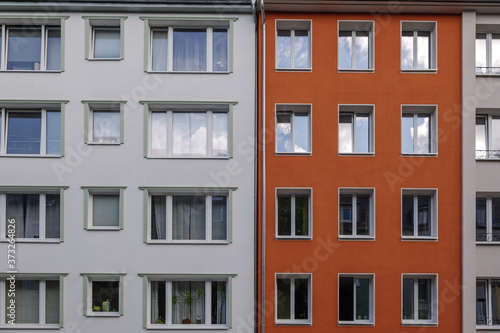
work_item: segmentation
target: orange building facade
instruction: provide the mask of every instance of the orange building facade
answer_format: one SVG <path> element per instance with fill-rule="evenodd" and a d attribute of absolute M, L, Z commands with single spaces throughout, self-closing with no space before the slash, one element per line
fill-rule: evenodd
<path fill-rule="evenodd" d="M 261 235 L 259 247 L 259 332 L 439 332 L 461 332 L 461 131 L 459 118 L 461 110 L 461 15 L 373 14 L 368 7 L 365 13 L 293 13 L 275 10 L 265 10 L 265 33 L 261 14 L 259 25 L 259 40 L 261 73 L 260 137 L 265 137 L 265 149 L 260 152 L 259 226 Z"/>

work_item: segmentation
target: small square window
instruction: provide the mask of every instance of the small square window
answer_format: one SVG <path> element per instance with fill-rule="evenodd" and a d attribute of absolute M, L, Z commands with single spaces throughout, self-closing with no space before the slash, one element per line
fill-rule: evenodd
<path fill-rule="evenodd" d="M 310 325 L 312 321 L 311 309 L 312 299 L 311 285 L 312 275 L 310 274 L 276 274 L 276 290 L 275 288 L 276 298 L 275 321 L 277 325 Z"/>
<path fill-rule="evenodd" d="M 341 274 L 339 277 L 339 306 L 338 304 L 339 312 L 339 325 L 353 325 L 374 324 L 374 275 L 347 275 Z"/>
<path fill-rule="evenodd" d="M 276 153 L 301 154 L 310 154 L 312 150 L 311 149 L 311 105 L 277 105 L 276 110 Z"/>
<path fill-rule="evenodd" d="M 276 20 L 276 69 L 297 70 L 311 70 L 311 21 Z"/>
<path fill-rule="evenodd" d="M 404 274 L 402 281 L 402 325 L 437 325 L 438 312 L 437 283 L 437 275 L 421 276 L 417 276 L 406 274 Z"/>
<path fill-rule="evenodd" d="M 123 315 L 123 275 L 88 274 L 84 273 L 84 289 L 86 293 L 84 296 L 84 315 L 89 316 L 106 316 L 110 317 Z"/>
<path fill-rule="evenodd" d="M 416 154 L 420 155 L 433 154 L 437 153 L 438 140 L 437 137 L 437 106 L 416 106 L 404 105 L 402 108 L 401 135 L 402 154 Z"/>
<path fill-rule="evenodd" d="M 99 17 L 83 17 L 86 21 L 86 36 L 87 40 L 86 49 L 86 59 L 99 60 L 119 60 L 123 59 L 124 45 L 123 37 L 124 31 L 124 21 L 126 17 L 107 18 Z"/>
<path fill-rule="evenodd" d="M 339 70 L 357 70 L 361 71 L 372 70 L 374 69 L 374 63 L 373 59 L 374 55 L 373 48 L 374 43 L 373 40 L 373 21 L 339 21 L 338 52 L 338 66 Z"/>
<path fill-rule="evenodd" d="M 312 236 L 312 218 L 311 189 L 278 189 L 277 191 L 276 208 L 276 238 L 289 238 L 298 239 L 303 238 L 310 239 Z"/>
<path fill-rule="evenodd" d="M 125 102 L 108 102 L 82 101 L 85 105 L 85 130 L 84 134 L 86 143 L 91 144 L 116 145 L 124 143 L 124 117 L 123 115 Z"/>
<path fill-rule="evenodd" d="M 408 189 L 403 189 L 402 194 L 402 235 L 403 239 L 433 239 L 437 238 L 437 194 L 436 190 L 428 190 L 420 189 L 416 190 Z"/>
<path fill-rule="evenodd" d="M 85 194 L 85 229 L 92 230 L 118 230 L 123 229 L 123 194 L 124 188 L 93 188 L 83 187 Z"/>
<path fill-rule="evenodd" d="M 359 105 L 339 105 L 339 125 L 338 129 L 339 137 L 339 154 L 372 154 L 374 151 L 374 141 L 373 106 Z"/>
<path fill-rule="evenodd" d="M 339 198 L 339 238 L 374 238 L 374 189 L 352 189 L 344 188 L 340 189 Z"/>
<path fill-rule="evenodd" d="M 500 243 L 500 196 L 498 193 L 497 196 L 485 195 L 478 195 L 476 198 L 476 242 L 489 242 Z"/>
<path fill-rule="evenodd" d="M 401 25 L 401 69 L 404 71 L 437 71 L 437 26 L 436 22 L 403 21 Z"/>
<path fill-rule="evenodd" d="M 476 49 L 476 75 L 500 75 L 500 32 L 498 31 L 493 32 L 489 31 L 484 32 L 476 32 L 476 41 L 475 45 Z M 484 28 L 479 25 L 475 30 L 484 31 Z"/>

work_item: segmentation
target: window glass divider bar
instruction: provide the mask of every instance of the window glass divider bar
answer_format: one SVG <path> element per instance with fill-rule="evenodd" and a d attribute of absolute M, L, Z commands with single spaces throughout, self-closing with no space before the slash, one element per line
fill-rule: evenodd
<path fill-rule="evenodd" d="M 213 28 L 211 27 L 207 27 L 206 32 L 206 60 L 206 64 L 207 72 L 212 72 L 213 70 Z"/>
<path fill-rule="evenodd" d="M 0 55 L 0 70 L 5 70 L 6 68 L 6 64 L 5 64 L 7 48 L 6 30 L 5 25 L 1 25 L 1 35 L 2 39 L 0 45 L 1 54 Z"/>
<path fill-rule="evenodd" d="M 206 202 L 206 229 L 206 234 L 205 236 L 207 241 L 211 241 L 212 239 L 212 196 L 208 194 L 205 198 Z"/>
<path fill-rule="evenodd" d="M 46 303 L 46 280 L 39 280 L 39 321 L 40 325 L 44 325 L 45 324 L 46 316 L 45 317 L 46 311 L 45 307 Z"/>
<path fill-rule="evenodd" d="M 45 25 L 41 25 L 41 37 L 40 41 L 41 45 L 40 64 L 39 70 L 41 71 L 45 71 L 46 69 L 46 58 L 45 56 L 47 48 L 47 30 Z"/>
<path fill-rule="evenodd" d="M 174 57 L 173 47 L 174 43 L 173 42 L 173 27 L 169 26 L 171 27 L 168 27 L 167 40 L 167 71 L 172 73 L 173 69 L 173 55 Z"/>
<path fill-rule="evenodd" d="M 46 220 L 46 194 L 39 194 L 39 238 L 40 240 L 44 240 L 46 239 L 45 230 L 47 221 Z"/>
<path fill-rule="evenodd" d="M 207 109 L 206 116 L 207 127 L 206 136 L 206 143 L 207 157 L 212 157 L 213 155 L 213 112 L 208 110 Z"/>
<path fill-rule="evenodd" d="M 167 195 L 166 198 L 166 240 L 168 241 L 172 241 L 173 239 L 173 195 Z"/>

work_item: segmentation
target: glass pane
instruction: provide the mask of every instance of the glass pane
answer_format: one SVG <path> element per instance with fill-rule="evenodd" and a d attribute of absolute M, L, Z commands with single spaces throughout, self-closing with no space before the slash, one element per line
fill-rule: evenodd
<path fill-rule="evenodd" d="M 151 197 L 151 239 L 156 240 L 154 239 L 159 239 L 166 240 L 166 196 L 162 195 L 155 195 Z"/>
<path fill-rule="evenodd" d="M 6 282 L 5 297 L 5 302 L 6 310 L 11 303 L 11 299 L 15 306 L 15 324 L 40 324 L 39 311 L 39 299 L 40 295 L 39 290 L 39 280 L 15 280 L 15 293 L 9 293 L 10 283 Z M 5 321 L 7 322 L 11 319 L 6 311 Z"/>
<path fill-rule="evenodd" d="M 213 156 L 228 156 L 228 113 L 213 113 L 213 125 L 212 123 L 213 129 L 212 137 L 213 147 L 213 153 L 212 151 Z"/>
<path fill-rule="evenodd" d="M 61 70 L 61 32 L 60 28 L 48 28 L 47 31 L 47 36 L 46 69 L 49 70 Z"/>
<path fill-rule="evenodd" d="M 40 70 L 41 46 L 41 28 L 22 27 L 24 28 L 12 28 L 8 29 L 8 41 L 7 64 L 7 70 Z"/>
<path fill-rule="evenodd" d="M 291 286 L 290 279 L 284 278 L 277 278 L 277 319 L 291 319 Z"/>
<path fill-rule="evenodd" d="M 490 150 L 500 150 L 500 118 L 493 117 L 491 120 L 492 122 L 491 131 L 490 136 L 491 134 L 491 139 Z"/>
<path fill-rule="evenodd" d="M 293 130 L 294 138 L 294 152 L 311 152 L 310 145 L 309 120 L 309 113 L 294 113 L 294 126 Z"/>
<path fill-rule="evenodd" d="M 486 198 L 476 198 L 476 241 L 487 241 L 487 232 L 486 225 L 487 221 L 486 212 Z"/>
<path fill-rule="evenodd" d="M 339 65 L 339 69 L 352 69 L 352 31 L 339 31 L 339 38 L 338 45 L 339 53 L 338 57 Z"/>
<path fill-rule="evenodd" d="M 369 69 L 369 31 L 356 31 L 356 54 L 355 52 L 356 59 L 356 69 Z"/>
<path fill-rule="evenodd" d="M 280 195 L 278 198 L 278 235 L 283 236 L 291 236 L 291 195 L 286 196 Z"/>
<path fill-rule="evenodd" d="M 94 58 L 120 58 L 120 51 L 121 47 L 120 42 L 120 29 L 108 29 L 104 30 L 96 29 L 94 32 Z"/>
<path fill-rule="evenodd" d="M 205 282 L 203 281 L 190 282 L 178 281 L 173 281 L 172 284 L 173 304 L 172 309 L 172 324 L 205 324 Z"/>
<path fill-rule="evenodd" d="M 173 239 L 178 240 L 202 240 L 206 239 L 206 196 L 173 196 L 173 212 L 172 231 Z"/>
<path fill-rule="evenodd" d="M 356 223 L 356 235 L 370 235 L 370 195 L 366 194 L 358 194 L 356 197 L 357 206 Z"/>
<path fill-rule="evenodd" d="M 339 321 L 354 321 L 354 288 L 353 284 L 354 280 L 352 277 L 339 277 Z"/>
<path fill-rule="evenodd" d="M 166 112 L 152 112 L 151 117 L 151 155 L 154 157 L 167 157 L 167 116 Z"/>
<path fill-rule="evenodd" d="M 213 29 L 213 71 L 228 71 L 228 33 L 227 29 Z"/>
<path fill-rule="evenodd" d="M 61 212 L 60 205 L 60 194 L 46 194 L 46 219 L 45 217 L 46 225 L 46 238 L 60 238 L 60 216 Z"/>
<path fill-rule="evenodd" d="M 167 56 L 168 44 L 167 40 L 168 32 L 161 30 L 152 30 L 152 71 L 167 71 Z"/>
<path fill-rule="evenodd" d="M 276 116 L 277 125 L 276 132 L 277 148 L 277 152 L 292 152 L 291 141 L 291 113 L 282 112 L 278 112 Z"/>
<path fill-rule="evenodd" d="M 477 281 L 476 284 L 476 324 L 479 325 L 486 325 L 488 324 L 487 317 L 488 317 L 487 312 L 486 293 L 487 295 L 486 288 L 486 282 L 484 281 Z"/>
<path fill-rule="evenodd" d="M 339 119 L 339 153 L 348 153 L 353 152 L 353 119 L 352 121 L 353 116 L 349 114 L 340 114 Z"/>
<path fill-rule="evenodd" d="M 500 241 L 500 198 L 492 198 L 492 241 Z"/>
<path fill-rule="evenodd" d="M 207 156 L 207 115 L 203 112 L 196 113 L 178 112 L 173 112 L 173 156 Z"/>
<path fill-rule="evenodd" d="M 309 197 L 306 195 L 295 195 L 295 236 L 309 236 Z"/>
<path fill-rule="evenodd" d="M 6 194 L 6 216 L 7 220 L 15 220 L 15 234 L 16 238 L 39 238 L 39 194 Z M 12 223 L 8 222 L 7 225 Z"/>
<path fill-rule="evenodd" d="M 59 324 L 59 292 L 60 294 L 59 285 L 59 280 L 47 280 L 46 283 L 46 294 L 45 309 L 46 313 L 45 318 L 45 322 L 48 324 Z"/>
<path fill-rule="evenodd" d="M 7 154 L 40 154 L 41 138 L 41 112 L 8 112 L 8 124 L 7 147 Z"/>
<path fill-rule="evenodd" d="M 92 281 L 92 312 L 119 312 L 119 281 Z"/>
<path fill-rule="evenodd" d="M 500 281 L 496 280 L 497 281 L 493 280 L 491 283 L 491 310 L 492 312 L 491 325 L 499 325 L 500 323 Z"/>
<path fill-rule="evenodd" d="M 309 39 L 309 34 L 308 30 L 295 30 L 294 49 L 295 55 L 295 61 L 294 68 L 310 68 Z"/>
<path fill-rule="evenodd" d="M 491 61 L 491 66 L 495 68 L 494 69 L 493 73 L 496 74 L 500 74 L 500 34 L 494 34 L 496 33 L 492 34 L 492 44 L 491 46 L 492 50 Z"/>
<path fill-rule="evenodd" d="M 431 195 L 418 195 L 418 236 L 431 236 L 432 232 L 432 228 L 431 224 L 432 220 L 432 216 Z"/>
<path fill-rule="evenodd" d="M 150 319 L 152 324 L 166 324 L 167 319 L 166 314 L 166 283 L 163 281 L 151 281 L 151 315 Z"/>
<path fill-rule="evenodd" d="M 295 298 L 294 319 L 299 320 L 307 320 L 309 317 L 308 310 L 309 296 L 308 279 L 298 278 L 294 279 L 295 287 Z"/>
<path fill-rule="evenodd" d="M 414 153 L 413 144 L 414 127 L 413 122 L 413 114 L 404 114 L 402 117 L 401 140 L 402 138 L 402 153 L 405 154 L 409 154 Z"/>
<path fill-rule="evenodd" d="M 277 35 L 277 51 L 276 49 L 277 55 L 277 68 L 291 68 L 291 30 L 278 30 Z"/>
<path fill-rule="evenodd" d="M 418 137 L 417 138 L 417 146 L 416 153 L 430 153 L 431 149 L 430 120 L 430 115 L 423 115 L 419 114 L 418 116 L 417 133 Z"/>
<path fill-rule="evenodd" d="M 403 195 L 402 203 L 403 205 L 402 218 L 403 222 L 403 236 L 414 236 L 414 199 L 413 195 Z"/>
<path fill-rule="evenodd" d="M 403 319 L 415 319 L 414 316 L 414 279 L 404 278 L 403 281 Z"/>
<path fill-rule="evenodd" d="M 227 196 L 212 196 L 212 240 L 227 240 Z"/>
<path fill-rule="evenodd" d="M 46 153 L 50 155 L 61 155 L 61 112 L 57 111 L 46 111 Z"/>
<path fill-rule="evenodd" d="M 339 218 L 340 222 L 340 235 L 352 235 L 352 194 L 340 194 L 340 214 Z"/>
<path fill-rule="evenodd" d="M 414 38 L 413 37 L 413 31 L 403 31 L 402 35 L 401 44 L 401 68 L 404 69 L 412 69 L 414 68 L 413 61 L 414 63 L 413 55 L 413 51 L 414 47 L 413 42 Z"/>
<path fill-rule="evenodd" d="M 356 152 L 361 153 L 365 153 L 370 152 L 369 135 L 369 114 L 356 114 L 355 122 L 356 148 Z"/>
<path fill-rule="evenodd" d="M 212 317 L 211 324 L 227 324 L 227 312 L 226 299 L 227 301 L 226 292 L 226 281 L 214 281 L 210 283 L 212 288 L 211 311 Z"/>
<path fill-rule="evenodd" d="M 206 29 L 173 29 L 173 71 L 206 71 L 206 52 L 207 42 Z"/>
<path fill-rule="evenodd" d="M 120 207 L 119 200 L 119 195 L 111 194 L 92 194 L 93 202 L 93 226 L 119 226 L 119 213 Z"/>
<path fill-rule="evenodd" d="M 486 118 L 484 117 L 476 117 L 476 150 L 487 150 L 487 144 L 486 123 Z M 476 152 L 476 158 L 486 158 L 488 154 L 483 154 L 483 152 Z"/>
<path fill-rule="evenodd" d="M 430 65 L 430 32 L 426 31 L 418 31 L 417 44 L 417 69 L 427 69 L 431 68 Z"/>
<path fill-rule="evenodd" d="M 369 279 L 365 278 L 356 279 L 356 320 L 370 320 L 370 284 Z"/>
<path fill-rule="evenodd" d="M 93 135 L 92 142 L 99 143 L 120 143 L 120 112 L 112 111 L 93 111 L 92 113 L 93 121 Z"/>
<path fill-rule="evenodd" d="M 475 48 L 476 64 L 476 73 L 479 74 L 487 74 L 487 69 L 484 67 L 487 67 L 487 45 L 486 34 L 484 33 L 477 33 L 476 36 Z"/>
<path fill-rule="evenodd" d="M 431 292 L 431 279 L 418 279 L 418 319 L 424 319 L 428 320 L 432 319 Z"/>

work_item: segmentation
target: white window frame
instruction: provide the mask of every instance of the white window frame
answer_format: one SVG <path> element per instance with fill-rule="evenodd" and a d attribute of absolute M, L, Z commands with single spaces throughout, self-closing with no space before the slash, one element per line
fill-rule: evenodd
<path fill-rule="evenodd" d="M 500 68 L 492 66 L 492 55 L 493 57 L 492 50 L 492 34 L 500 34 L 500 26 L 482 25 L 478 25 L 476 28 L 476 36 L 475 40 L 477 41 L 477 34 L 486 34 L 486 40 L 485 38 L 486 44 L 486 72 L 482 72 L 478 71 L 478 68 L 485 68 L 483 67 L 476 67 L 476 75 L 479 76 L 500 75 Z M 495 71 L 496 68 L 496 73 Z"/>
<path fill-rule="evenodd" d="M 401 236 L 402 240 L 438 240 L 438 189 L 436 188 L 433 189 L 429 188 L 401 188 Z M 431 236 L 418 236 L 418 209 L 414 209 L 419 206 L 418 205 L 418 195 L 431 195 L 431 210 L 430 214 L 431 218 Z M 407 236 L 403 235 L 403 195 L 413 195 L 413 202 L 414 212 L 413 210 L 414 230 L 412 236 Z"/>
<path fill-rule="evenodd" d="M 283 19 L 279 19 L 275 21 L 276 30 L 275 28 L 275 41 L 276 46 L 275 57 L 275 67 L 276 71 L 312 71 L 312 20 L 297 20 Z M 295 30 L 308 30 L 309 46 L 309 67 L 305 68 L 295 68 L 295 54 L 294 50 L 295 40 Z M 286 30 L 290 31 L 291 35 L 290 54 L 291 66 L 290 68 L 284 67 L 278 67 L 278 45 L 277 41 L 278 37 L 278 30 Z"/>
<path fill-rule="evenodd" d="M 353 274 L 347 273 L 339 273 L 337 281 L 338 281 L 337 299 L 337 310 L 338 326 L 368 325 L 372 326 L 375 325 L 375 274 L 371 273 L 357 273 Z M 351 277 L 354 279 L 353 288 L 353 309 L 354 321 L 340 321 L 340 277 Z M 366 319 L 359 319 L 355 318 L 356 310 L 356 279 L 361 279 L 359 278 L 369 279 L 369 308 L 370 318 Z"/>
<path fill-rule="evenodd" d="M 123 230 L 123 222 L 124 216 L 123 212 L 124 206 L 124 191 L 127 187 L 93 187 L 81 186 L 84 191 L 84 230 L 100 230 L 104 231 L 107 230 L 116 231 Z M 119 218 L 118 225 L 114 226 L 93 226 L 93 195 L 109 195 L 118 196 L 119 202 Z"/>
<path fill-rule="evenodd" d="M 275 273 L 275 325 L 289 325 L 291 326 L 296 325 L 312 325 L 312 273 Z M 278 287 L 277 285 L 278 279 L 290 279 L 290 313 L 291 317 L 294 317 L 294 309 L 295 305 L 294 298 L 294 293 L 292 292 L 295 288 L 294 287 L 294 279 L 308 279 L 308 319 L 278 319 Z"/>
<path fill-rule="evenodd" d="M 20 274 L 16 275 L 16 280 L 34 280 L 39 282 L 39 324 L 23 324 L 15 323 L 15 327 L 6 320 L 6 312 L 7 310 L 5 306 L 6 296 L 5 292 L 6 284 L 11 282 L 5 279 L 10 278 L 10 274 L 3 274 L 0 278 L 0 301 L 4 306 L 0 306 L 0 330 L 5 328 L 24 329 L 30 330 L 31 329 L 59 329 L 63 327 L 63 288 L 63 278 L 68 274 L 51 274 L 47 273 L 33 274 Z M 45 324 L 46 316 L 46 281 L 59 281 L 59 324 Z"/>
<path fill-rule="evenodd" d="M 143 327 L 146 329 L 227 329 L 232 328 L 232 278 L 237 275 L 207 274 L 186 275 L 180 274 L 174 275 L 162 274 L 139 274 L 147 284 L 145 299 L 146 298 L 144 314 L 145 315 Z M 172 281 L 187 282 L 205 282 L 205 314 L 206 324 L 173 324 L 167 320 L 172 317 Z M 211 282 L 222 281 L 226 282 L 226 324 L 211 324 Z M 165 324 L 157 324 L 151 323 L 151 281 L 157 281 L 166 282 L 166 307 L 165 311 L 166 313 Z"/>
<path fill-rule="evenodd" d="M 500 282 L 500 278 L 482 278 L 478 277 L 476 280 L 476 289 L 477 287 L 477 283 L 484 283 L 486 288 L 485 287 L 486 297 L 486 309 L 487 313 L 486 322 L 484 325 L 478 325 L 477 320 L 477 313 L 476 316 L 476 328 L 478 330 L 491 328 L 492 329 L 499 329 L 500 323 L 495 325 L 491 321 L 491 325 L 489 321 L 493 319 L 491 292 L 492 285 L 491 287 L 492 282 Z M 477 296 L 476 298 L 476 305 L 477 303 Z"/>
<path fill-rule="evenodd" d="M 438 55 L 437 48 L 437 21 L 401 21 L 400 40 L 401 45 L 400 48 L 400 52 L 401 72 L 437 72 L 437 65 L 438 61 L 437 56 Z M 418 32 L 430 32 L 429 45 L 429 68 L 425 69 L 417 69 L 418 55 L 418 47 L 417 49 L 418 40 L 417 36 Z M 409 69 L 403 69 L 401 60 L 402 56 L 403 35 L 403 31 L 413 31 L 413 68 Z"/>
<path fill-rule="evenodd" d="M 493 129 L 492 131 L 493 123 L 493 119 L 500 119 L 500 115 L 495 110 L 492 112 L 487 112 L 491 110 L 478 109 L 476 115 L 475 119 L 476 123 L 476 132 L 477 130 L 477 119 L 485 119 L 485 129 L 486 135 L 485 133 L 486 152 L 481 154 L 481 150 L 476 150 L 476 160 L 491 159 L 495 160 L 500 159 L 500 151 L 496 150 L 490 150 L 493 144 Z"/>
<path fill-rule="evenodd" d="M 352 68 L 340 68 L 340 62 L 339 64 L 340 54 L 340 47 L 338 53 L 338 72 L 374 72 L 374 54 L 375 56 L 374 45 L 375 47 L 374 38 L 375 34 L 374 29 L 374 21 L 352 20 L 339 20 L 337 30 L 338 32 L 337 41 L 339 40 L 341 31 L 350 31 L 352 35 L 351 60 Z M 355 50 L 356 40 L 356 33 L 357 31 L 369 32 L 368 41 L 368 69 L 360 69 L 356 68 L 356 54 Z"/>
<path fill-rule="evenodd" d="M 477 232 L 476 235 L 476 243 L 481 244 L 496 244 L 496 245 L 500 244 L 500 239 L 493 240 L 493 204 L 492 199 L 500 199 L 500 193 L 482 193 L 478 192 L 476 195 L 476 201 L 481 198 L 486 200 L 486 240 L 477 241 Z M 475 225 L 477 230 L 477 219 Z M 477 211 L 477 206 L 476 209 Z"/>
<path fill-rule="evenodd" d="M 347 105 L 343 104 L 338 106 L 338 119 L 337 124 L 340 125 L 340 115 L 352 115 L 352 152 L 340 152 L 340 130 L 338 137 L 338 155 L 375 155 L 375 105 Z M 355 152 L 356 144 L 356 132 L 355 119 L 357 114 L 369 114 L 368 136 L 369 144 L 369 152 Z"/>
<path fill-rule="evenodd" d="M 338 203 L 339 207 L 338 212 L 338 231 L 339 239 L 357 239 L 374 240 L 375 238 L 375 188 L 356 188 L 339 188 L 338 199 Z M 357 235 L 357 221 L 356 196 L 359 194 L 370 195 L 370 208 L 369 212 L 370 234 L 368 235 Z M 347 194 L 352 195 L 352 216 L 351 218 L 353 222 L 352 235 L 341 235 L 340 230 L 341 230 L 340 207 L 340 194 Z"/>
<path fill-rule="evenodd" d="M 125 16 L 84 16 L 81 18 L 85 19 L 85 32 L 86 36 L 85 53 L 85 59 L 92 61 L 119 61 L 124 59 L 124 21 L 128 18 Z M 118 31 L 120 39 L 120 53 L 119 57 L 113 58 L 107 58 L 95 57 L 95 30 L 111 30 Z"/>
<path fill-rule="evenodd" d="M 119 145 L 124 143 L 124 105 L 127 101 L 82 101 L 84 104 L 85 112 L 84 127 L 85 125 L 84 138 L 86 144 L 99 145 Z M 117 142 L 99 142 L 93 141 L 93 115 L 94 111 L 115 112 L 120 115 L 120 135 Z"/>
<path fill-rule="evenodd" d="M 313 221 L 313 199 L 312 188 L 276 188 L 275 203 L 276 207 L 275 212 L 275 235 L 276 239 L 305 239 L 307 240 L 312 239 Z M 295 195 L 308 195 L 308 234 L 304 236 L 302 235 L 295 235 Z M 279 235 L 278 230 L 278 226 L 279 222 L 278 219 L 279 215 L 278 196 L 282 195 L 291 196 L 291 235 Z"/>
<path fill-rule="evenodd" d="M 401 275 L 401 314 L 402 326 L 438 326 L 438 307 L 439 303 L 438 294 L 438 274 L 407 274 L 405 273 Z M 418 279 L 431 279 L 431 298 L 430 302 L 432 307 L 431 312 L 432 317 L 430 320 L 416 319 L 403 319 L 403 315 L 404 311 L 403 306 L 403 282 L 405 278 L 414 279 L 414 288 L 413 295 L 414 303 L 413 307 L 414 313 L 414 317 L 418 318 Z"/>
<path fill-rule="evenodd" d="M 438 156 L 438 105 L 401 105 L 401 126 L 402 124 L 404 114 L 405 115 L 413 115 L 413 128 L 417 130 L 417 134 L 413 136 L 413 152 L 409 153 L 403 153 L 403 136 L 401 132 L 401 152 L 402 156 Z M 429 141 L 429 146 L 430 153 L 416 153 L 415 150 L 417 146 L 418 140 L 418 115 L 429 115 L 430 126 Z M 402 131 L 402 125 L 399 130 Z"/>
<path fill-rule="evenodd" d="M 124 277 L 127 273 L 115 274 L 108 274 L 86 273 L 82 273 L 83 278 L 84 282 L 84 302 L 83 306 L 84 316 L 89 317 L 118 317 L 123 316 L 123 312 L 124 304 L 123 306 L 124 282 Z M 92 284 L 95 281 L 114 282 L 118 282 L 119 288 L 119 307 L 118 311 L 112 312 L 113 311 L 108 312 L 100 311 L 102 312 L 93 311 L 92 300 L 93 293 Z"/>
<path fill-rule="evenodd" d="M 275 155 L 312 155 L 312 148 L 313 144 L 312 139 L 312 104 L 276 104 L 275 109 L 275 141 Z M 309 151 L 305 152 L 295 152 L 294 137 L 294 117 L 295 113 L 308 113 L 308 117 L 309 125 L 308 129 L 309 131 Z M 278 141 L 277 137 L 278 133 L 277 128 L 278 123 L 277 120 L 278 113 L 291 113 L 290 122 L 291 129 L 290 136 L 290 143 L 293 150 L 290 152 L 278 152 Z"/>

